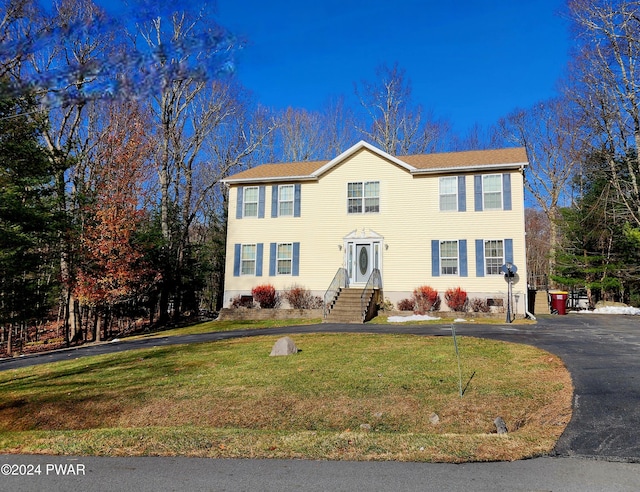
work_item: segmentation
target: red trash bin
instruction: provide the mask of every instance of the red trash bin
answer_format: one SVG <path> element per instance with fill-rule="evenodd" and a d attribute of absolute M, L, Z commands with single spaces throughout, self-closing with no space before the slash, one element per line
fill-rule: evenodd
<path fill-rule="evenodd" d="M 568 296 L 568 292 L 560 291 L 553 291 L 549 293 L 551 297 L 551 305 L 552 313 L 555 309 L 558 315 L 567 315 L 566 308 Z"/>

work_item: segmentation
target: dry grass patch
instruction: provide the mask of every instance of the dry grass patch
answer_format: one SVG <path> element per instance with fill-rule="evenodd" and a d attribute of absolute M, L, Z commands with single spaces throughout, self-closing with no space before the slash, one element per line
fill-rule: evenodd
<path fill-rule="evenodd" d="M 471 338 L 458 338 L 466 393 L 460 398 L 457 364 L 451 338 L 398 335 L 344 334 L 316 334 L 293 336 L 301 352 L 290 357 L 268 357 L 276 338 L 267 336 L 121 353 L 0 373 L 0 427 L 0 452 L 133 455 L 175 455 L 230 457 L 287 457 L 329 459 L 446 461 L 450 462 L 517 459 L 549 453 L 571 417 L 572 389 L 570 377 L 558 357 L 528 346 Z M 499 437 L 492 421 L 499 415 L 506 421 L 510 433 Z"/>

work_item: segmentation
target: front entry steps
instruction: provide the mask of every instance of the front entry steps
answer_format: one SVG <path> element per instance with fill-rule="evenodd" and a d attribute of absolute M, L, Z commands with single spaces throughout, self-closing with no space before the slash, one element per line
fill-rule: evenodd
<path fill-rule="evenodd" d="M 363 290 L 355 288 L 342 288 L 338 293 L 333 303 L 328 307 L 329 312 L 324 320 L 327 323 L 355 323 L 359 324 L 363 323 L 373 316 L 363 316 L 363 307 L 361 301 Z M 373 289 L 367 289 L 365 296 L 366 299 L 364 309 L 367 314 L 371 312 L 370 308 L 375 298 L 374 293 L 377 292 Z"/>

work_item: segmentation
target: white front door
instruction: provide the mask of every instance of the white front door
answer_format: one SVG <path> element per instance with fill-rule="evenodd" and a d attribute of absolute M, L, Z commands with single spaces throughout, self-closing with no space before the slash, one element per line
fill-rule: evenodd
<path fill-rule="evenodd" d="M 356 244 L 356 255 L 355 262 L 356 260 L 355 271 L 355 283 L 366 283 L 368 280 L 372 270 L 371 244 Z"/>

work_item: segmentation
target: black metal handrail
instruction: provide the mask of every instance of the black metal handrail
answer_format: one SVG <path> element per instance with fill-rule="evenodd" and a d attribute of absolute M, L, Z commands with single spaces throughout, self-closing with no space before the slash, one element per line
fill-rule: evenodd
<path fill-rule="evenodd" d="M 366 299 L 366 295 L 369 290 L 378 290 L 382 288 L 382 280 L 380 270 L 374 268 L 362 292 L 361 297 L 361 310 L 362 320 L 364 321 L 366 317 L 366 312 L 368 308 L 368 304 L 369 300 Z"/>
<path fill-rule="evenodd" d="M 340 267 L 337 271 L 329 287 L 324 295 L 323 312 L 324 319 L 328 316 L 329 312 L 329 306 L 333 303 L 339 292 L 341 288 L 346 288 L 348 283 L 348 278 L 346 268 Z"/>

